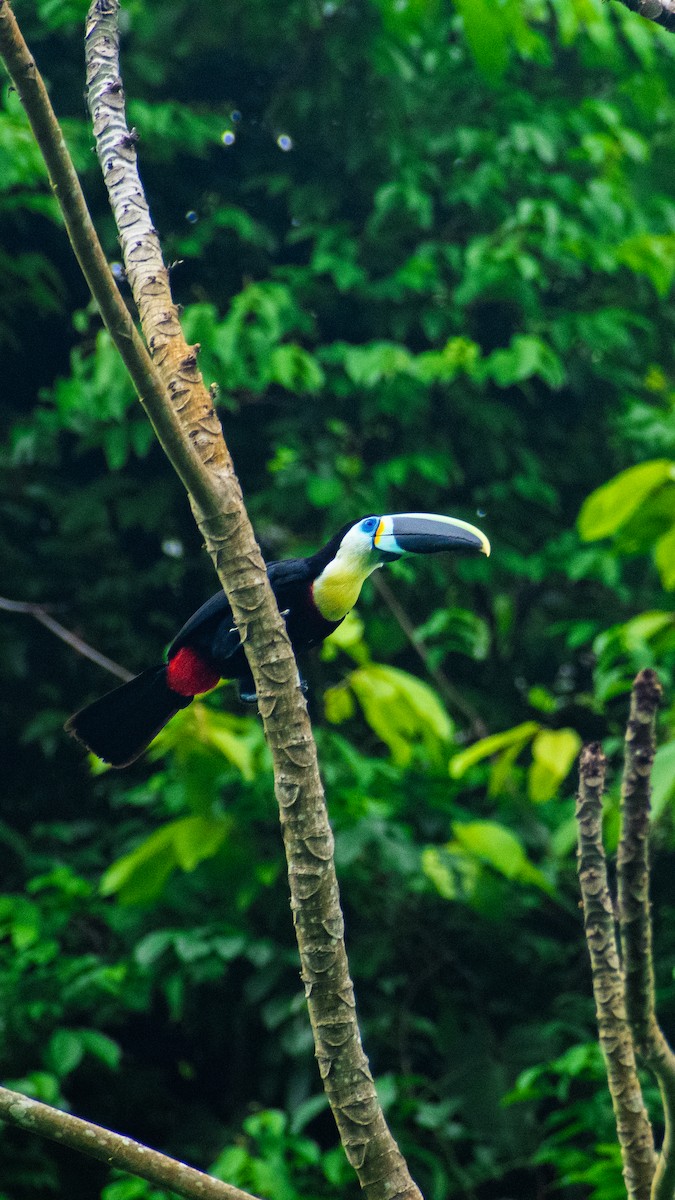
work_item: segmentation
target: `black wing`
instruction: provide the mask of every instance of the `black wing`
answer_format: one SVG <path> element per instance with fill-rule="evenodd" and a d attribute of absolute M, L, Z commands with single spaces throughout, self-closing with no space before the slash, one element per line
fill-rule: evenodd
<path fill-rule="evenodd" d="M 195 641 L 195 635 L 204 635 L 209 636 L 221 622 L 229 621 L 232 626 L 234 625 L 231 607 L 225 593 L 221 590 L 203 604 L 188 620 L 179 631 L 168 648 L 168 658 L 173 657 L 178 650 L 187 643 Z"/>
<path fill-rule="evenodd" d="M 224 591 L 219 591 L 201 606 L 182 627 L 168 648 L 168 658 L 172 657 L 180 648 L 188 643 L 195 645 L 203 642 L 205 646 L 210 645 L 216 630 L 219 630 L 218 644 L 219 658 L 226 658 L 233 654 L 242 643 L 235 625 L 231 607 Z M 290 559 L 270 563 L 267 568 L 268 576 L 282 613 L 291 606 L 298 585 L 311 581 L 312 573 L 308 559 Z"/>
<path fill-rule="evenodd" d="M 292 605 L 299 593 L 303 589 L 302 585 L 308 585 L 314 579 L 314 572 L 309 559 L 298 558 L 277 561 L 269 564 L 267 570 L 270 583 L 280 609 L 282 613 Z"/>

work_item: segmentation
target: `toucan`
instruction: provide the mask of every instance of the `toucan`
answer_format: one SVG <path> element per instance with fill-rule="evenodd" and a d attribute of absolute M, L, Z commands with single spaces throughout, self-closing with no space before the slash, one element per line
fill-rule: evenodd
<path fill-rule="evenodd" d="M 227 596 L 221 590 L 200 607 L 181 629 L 167 650 L 167 662 L 151 667 L 74 714 L 64 728 L 101 759 L 115 767 L 125 767 L 137 759 L 168 721 L 198 695 L 214 688 L 221 679 L 237 681 L 241 701 L 256 702 L 255 686 Z M 425 554 L 454 550 L 490 553 L 488 538 L 477 528 L 457 518 L 423 513 L 409 513 L 383 516 L 371 515 L 344 526 L 324 547 L 310 557 L 283 560 L 268 564 L 267 575 L 296 654 L 319 644 L 334 631 L 357 602 L 364 581 L 375 569 L 408 553 Z"/>

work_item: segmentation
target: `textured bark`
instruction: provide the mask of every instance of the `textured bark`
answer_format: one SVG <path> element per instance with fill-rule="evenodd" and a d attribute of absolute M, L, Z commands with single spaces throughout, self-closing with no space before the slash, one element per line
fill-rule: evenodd
<path fill-rule="evenodd" d="M 274 762 L 275 784 L 288 863 L 292 910 L 319 1068 L 348 1159 L 356 1171 L 365 1194 L 374 1199 L 420 1196 L 383 1116 L 360 1037 L 343 936 L 343 923 L 333 859 L 333 846 L 313 738 L 293 653 L 266 577 L 263 561 L 253 536 L 213 404 L 197 366 L 197 347 L 186 346 L 170 294 L 167 274 L 137 170 L 135 138 L 126 125 L 124 95 L 119 70 L 118 5 L 116 0 L 97 0 L 90 9 L 86 34 L 88 98 L 100 160 L 117 225 L 127 274 L 154 362 L 165 381 L 175 410 L 204 467 L 217 484 L 218 508 L 192 495 L 195 515 L 242 635 L 256 685 L 259 707 Z"/>
<path fill-rule="evenodd" d="M 159 247 L 136 171 L 135 138 L 124 122 L 124 99 L 117 61 L 117 5 L 103 0 L 93 6 L 87 28 L 89 90 L 104 175 L 109 186 L 129 278 L 153 358 L 151 363 L 120 300 L 90 221 L 82 238 L 86 207 L 44 87 L 6 1 L 0 0 L 0 50 L 21 96 L 49 167 L 51 182 L 88 281 L 116 343 L 126 352 L 132 375 L 166 451 L 189 491 L 196 518 L 232 607 L 251 664 L 275 770 L 275 784 L 288 860 L 293 915 L 320 1070 L 348 1157 L 357 1172 L 364 1191 L 373 1200 L 421 1197 L 384 1119 L 361 1043 L 343 939 L 343 925 L 332 855 L 332 843 L 314 745 L 295 660 L 267 578 L 211 398 L 197 368 L 197 347 L 188 347 L 183 340 Z"/>
<path fill-rule="evenodd" d="M 252 531 L 217 416 L 196 366 L 196 350 L 184 343 L 144 199 L 131 178 L 135 170 L 134 136 L 124 126 L 123 99 L 117 66 L 116 6 L 103 2 L 93 8 L 88 28 L 88 45 L 101 55 L 90 71 L 92 86 L 98 81 L 106 94 L 96 131 L 108 140 L 103 170 L 122 200 L 120 228 L 128 255 L 127 271 L 138 292 L 136 298 L 158 366 L 150 359 L 123 305 L 87 212 L 81 189 L 43 84 L 6 0 L 0 0 L 0 52 L 21 98 L 43 154 L 68 233 L 93 294 L 167 454 L 189 492 L 195 514 L 235 614 L 256 681 L 260 709 L 274 758 L 275 782 L 289 864 L 293 913 L 319 1064 L 345 1148 L 367 1195 L 374 1200 L 421 1197 L 385 1122 L 361 1045 L 342 935 L 342 919 L 332 856 L 332 840 L 306 707 L 299 686 L 297 667 Z M 6 1108 L 8 1120 L 28 1110 L 18 1102 Z M 122 118 L 113 137 L 107 123 Z"/>
<path fill-rule="evenodd" d="M 580 763 L 580 778 L 576 812 L 578 824 L 578 871 L 583 904 L 585 933 L 590 957 L 600 1043 L 604 1057 L 623 1161 L 623 1171 L 629 1200 L 649 1200 L 655 1160 L 652 1131 L 645 1108 L 637 1073 L 633 1040 L 626 1013 L 623 976 L 617 950 L 613 906 L 607 882 L 606 862 L 602 839 L 602 803 L 605 773 L 605 759 L 600 745 L 594 744 L 583 748 Z"/>
<path fill-rule="evenodd" d="M 121 1135 L 56 1109 L 18 1093 L 0 1087 L 0 1119 L 41 1135 L 140 1177 L 151 1183 L 165 1187 L 189 1200 L 256 1200 L 256 1198 L 236 1187 L 216 1179 Z"/>
<path fill-rule="evenodd" d="M 665 1135 L 655 1174 L 652 1192 L 653 1200 L 671 1200 L 675 1192 L 675 1164 L 673 1150 L 675 1115 L 675 1057 L 658 1024 L 655 1008 L 655 988 L 649 891 L 649 865 L 650 779 L 655 749 L 655 729 L 656 715 L 662 696 L 662 689 L 654 670 L 642 670 L 633 684 L 630 713 L 625 740 L 625 757 L 621 801 L 621 834 L 617 860 L 617 871 L 620 929 L 625 978 L 626 1009 L 638 1052 L 653 1072 L 660 1086 L 665 1118 Z"/>
<path fill-rule="evenodd" d="M 632 690 L 630 714 L 625 737 L 625 755 L 621 797 L 621 834 L 617 858 L 617 873 L 620 927 L 626 987 L 626 1004 L 638 1051 L 644 1054 L 655 1021 L 651 923 L 650 916 L 648 848 L 650 810 L 650 778 L 655 749 L 655 720 L 662 690 L 654 671 L 644 670 L 637 676 Z"/>

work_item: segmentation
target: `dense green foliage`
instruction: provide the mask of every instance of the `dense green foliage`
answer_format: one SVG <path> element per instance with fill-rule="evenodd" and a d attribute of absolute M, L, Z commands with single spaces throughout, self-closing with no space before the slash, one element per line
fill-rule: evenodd
<path fill-rule="evenodd" d="M 479 522 L 494 542 L 490 561 L 432 559 L 393 568 L 387 581 L 404 614 L 371 582 L 354 617 L 309 672 L 364 1036 L 388 1115 L 428 1200 L 540 1197 L 546 1189 L 603 1200 L 624 1194 L 593 1018 L 575 886 L 572 763 L 582 739 L 601 737 L 616 762 L 630 679 L 640 666 L 656 666 L 669 686 L 675 670 L 673 539 L 675 197 L 675 39 L 623 9 L 590 0 L 458 0 L 454 10 L 437 0 L 127 1 L 123 66 L 146 186 L 190 339 L 200 343 L 203 372 L 218 383 L 225 429 L 263 548 L 269 558 L 313 550 L 343 522 L 370 512 L 437 510 Z M 226 687 L 173 722 L 150 756 L 124 774 L 91 770 L 60 730 L 65 716 L 113 681 L 26 616 L 0 612 L 0 760 L 3 764 L 0 1010 L 2 1080 L 195 1162 L 274 1200 L 356 1195 L 321 1094 L 298 974 L 269 765 L 259 725 Z M 0 592 L 51 606 L 62 622 L 132 670 L 156 660 L 177 626 L 215 587 L 184 496 L 157 448 L 78 276 L 15 94 L 5 86 L 0 113 L 0 322 L 4 443 L 0 456 Z M 117 250 L 82 108 L 82 0 L 16 0 L 16 10 L 49 85 L 111 259 Z M 3 1131 L 1 1199 L 148 1200 L 158 1192 L 14 1131 Z M 661 1006 L 666 1030 L 675 1013 L 672 990 L 673 712 L 666 712 L 657 767 L 655 907 Z M 616 838 L 615 799 L 610 802 L 607 837 Z"/>

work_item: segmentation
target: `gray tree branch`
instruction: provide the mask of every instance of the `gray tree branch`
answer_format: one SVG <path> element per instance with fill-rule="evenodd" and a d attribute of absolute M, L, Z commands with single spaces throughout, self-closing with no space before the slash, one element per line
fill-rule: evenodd
<path fill-rule="evenodd" d="M 0 1119 L 59 1142 L 99 1160 L 136 1175 L 154 1184 L 166 1187 L 189 1200 L 257 1200 L 252 1195 L 147 1147 L 131 1139 L 59 1110 L 19 1093 L 0 1087 Z"/>
<path fill-rule="evenodd" d="M 617 859 L 619 922 L 625 979 L 626 1009 L 637 1051 L 658 1080 L 664 1111 L 665 1134 L 652 1185 L 652 1200 L 672 1200 L 675 1190 L 675 1157 L 673 1143 L 675 1132 L 675 1057 L 659 1025 L 655 1008 L 655 984 L 652 949 L 651 909 L 649 895 L 649 869 L 650 779 L 656 743 L 655 733 L 656 715 L 662 696 L 662 689 L 655 672 L 648 669 L 638 673 L 632 689 L 630 714 L 625 737 L 625 755 L 621 799 L 621 833 Z"/>
<path fill-rule="evenodd" d="M 384 1119 L 360 1037 L 347 961 L 329 826 L 312 733 L 299 683 L 297 667 L 244 506 L 238 483 L 211 398 L 197 368 L 197 347 L 186 347 L 168 288 L 168 280 L 137 173 L 134 139 L 125 122 L 123 93 L 118 64 L 117 2 L 100 0 L 91 7 L 87 26 L 88 86 L 97 140 L 124 251 L 126 267 L 153 359 L 149 359 L 121 301 L 89 218 L 79 184 L 45 89 L 6 0 L 0 0 L 0 51 L 21 98 L 49 169 L 50 179 L 83 271 L 167 454 L 189 492 L 195 516 L 233 610 L 256 683 L 260 709 L 274 762 L 275 784 L 289 869 L 292 908 L 319 1068 L 347 1155 L 369 1200 L 420 1200 L 420 1195 Z"/>
<path fill-rule="evenodd" d="M 119 59 L 119 0 L 94 0 L 89 11 L 86 34 L 87 95 L 98 153 L 120 239 L 125 267 L 147 342 L 184 431 L 200 460 L 191 488 L 194 513 L 233 610 L 256 685 L 258 704 L 273 757 L 275 784 L 288 865 L 292 910 L 319 1069 L 345 1151 L 366 1195 L 374 1200 L 415 1199 L 420 1195 L 386 1123 L 362 1046 L 345 948 L 343 920 L 333 857 L 333 846 L 314 740 L 295 660 L 249 521 L 212 399 L 197 366 L 198 347 L 188 347 L 183 338 L 157 236 L 137 170 L 136 139 L 127 126 Z M 203 479 L 215 482 L 215 496 L 203 497 Z"/>
<path fill-rule="evenodd" d="M 584 747 L 581 755 L 579 787 L 576 812 L 578 824 L 578 872 L 583 905 L 585 933 L 590 957 L 600 1043 L 604 1058 L 623 1162 L 623 1173 L 629 1200 L 649 1200 L 655 1164 L 652 1130 L 644 1104 L 636 1067 L 634 1047 L 626 1012 L 623 975 L 617 949 L 613 907 L 607 881 L 606 861 L 602 838 L 602 804 L 605 776 L 605 757 L 598 743 Z"/>

